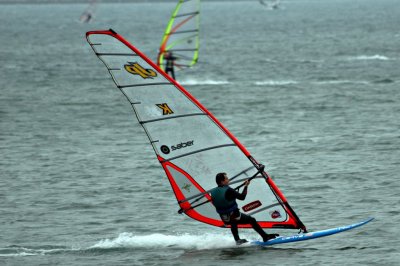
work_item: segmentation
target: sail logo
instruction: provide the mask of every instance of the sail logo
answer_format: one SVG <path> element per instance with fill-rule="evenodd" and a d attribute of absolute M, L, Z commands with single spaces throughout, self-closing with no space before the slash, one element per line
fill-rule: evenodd
<path fill-rule="evenodd" d="M 183 142 L 179 144 L 171 146 L 172 151 L 179 149 L 188 147 L 193 145 L 194 141 L 192 139 L 191 141 L 185 142 Z"/>
<path fill-rule="evenodd" d="M 168 146 L 164 145 L 163 144 L 160 148 L 162 153 L 163 152 L 165 154 L 169 154 L 170 152 L 170 148 Z"/>
<path fill-rule="evenodd" d="M 136 62 L 128 62 L 128 64 L 124 65 L 125 70 L 130 73 L 134 75 L 138 75 L 142 77 L 144 79 L 150 78 L 152 79 L 157 76 L 157 73 L 151 69 L 146 69 L 144 68 Z"/>
<path fill-rule="evenodd" d="M 276 219 L 281 217 L 281 215 L 279 211 L 278 210 L 274 210 L 274 211 L 270 213 L 271 217 L 271 218 Z"/>
<path fill-rule="evenodd" d="M 181 187 L 181 188 L 185 190 L 190 193 L 190 191 L 191 185 L 186 183 Z"/>
<path fill-rule="evenodd" d="M 166 104 L 168 103 L 164 103 L 160 104 L 156 104 L 156 106 L 160 108 L 163 112 L 163 115 L 167 115 L 172 114 L 174 113 L 171 108 Z"/>
<path fill-rule="evenodd" d="M 246 212 L 247 212 L 257 208 L 261 206 L 263 204 L 258 200 L 252 202 L 248 204 L 247 204 L 241 208 Z"/>
<path fill-rule="evenodd" d="M 160 148 L 161 152 L 165 154 L 169 154 L 172 150 L 173 151 L 184 148 L 190 147 L 190 146 L 194 145 L 194 140 L 189 140 L 191 141 L 184 142 L 178 143 L 180 144 L 173 145 L 170 147 L 169 147 L 166 145 L 162 145 Z"/>

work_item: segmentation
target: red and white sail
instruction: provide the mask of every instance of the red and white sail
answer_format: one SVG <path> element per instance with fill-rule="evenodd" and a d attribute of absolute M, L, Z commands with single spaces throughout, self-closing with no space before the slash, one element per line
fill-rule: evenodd
<path fill-rule="evenodd" d="M 226 172 L 231 179 L 231 186 L 235 187 L 241 184 L 250 177 L 255 176 L 248 189 L 248 193 L 245 201 L 238 201 L 240 210 L 255 217 L 261 226 L 265 228 L 300 228 L 305 230 L 304 226 L 287 202 L 284 196 L 265 171 L 258 171 L 259 164 L 239 141 L 195 98 L 135 47 L 126 41 L 123 37 L 111 30 L 87 32 L 86 36 L 89 43 L 98 57 L 106 66 L 116 85 L 126 97 L 130 103 L 138 119 L 149 139 L 158 160 L 164 169 L 182 212 L 194 219 L 215 226 L 225 226 L 210 201 L 210 196 L 207 192 L 216 186 L 215 179 L 216 174 L 220 172 Z M 250 225 L 239 225 L 244 228 Z"/>

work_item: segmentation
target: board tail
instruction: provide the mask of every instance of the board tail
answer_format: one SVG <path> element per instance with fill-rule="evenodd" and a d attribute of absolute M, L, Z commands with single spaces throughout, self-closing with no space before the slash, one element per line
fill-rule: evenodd
<path fill-rule="evenodd" d="M 312 232 L 294 235 L 285 237 L 283 236 L 270 240 L 266 242 L 256 241 L 251 242 L 251 244 L 255 245 L 266 246 L 295 242 L 309 240 L 313 239 L 327 236 L 347 231 L 355 228 L 360 227 L 372 221 L 375 218 L 369 218 L 365 220 L 357 223 L 356 223 L 344 226 L 333 228 Z"/>

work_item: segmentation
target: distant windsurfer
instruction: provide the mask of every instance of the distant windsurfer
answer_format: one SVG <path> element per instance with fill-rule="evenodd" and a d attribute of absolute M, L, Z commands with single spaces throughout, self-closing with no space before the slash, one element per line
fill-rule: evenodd
<path fill-rule="evenodd" d="M 175 80 L 174 67 L 174 61 L 178 59 L 173 55 L 174 54 L 170 51 L 169 51 L 165 53 L 164 57 L 166 60 L 166 64 L 165 71 L 168 75 L 170 72 L 170 76 Z"/>
<path fill-rule="evenodd" d="M 89 13 L 87 13 L 84 21 L 86 23 L 90 22 L 91 18 L 92 20 L 92 15 Z"/>
<path fill-rule="evenodd" d="M 229 186 L 230 181 L 226 173 L 218 173 L 216 176 L 216 182 L 218 186 L 211 191 L 211 198 L 214 205 L 221 218 L 224 223 L 231 226 L 231 231 L 235 240 L 237 245 L 239 245 L 247 242 L 247 239 L 240 239 L 238 232 L 238 224 L 250 224 L 257 233 L 262 237 L 264 242 L 276 238 L 279 234 L 269 234 L 265 233 L 261 227 L 257 222 L 256 219 L 249 215 L 244 214 L 239 211 L 236 199 L 241 200 L 245 200 L 247 193 L 247 188 L 251 180 L 246 180 L 244 184 L 244 188 L 241 194 L 234 189 Z"/>

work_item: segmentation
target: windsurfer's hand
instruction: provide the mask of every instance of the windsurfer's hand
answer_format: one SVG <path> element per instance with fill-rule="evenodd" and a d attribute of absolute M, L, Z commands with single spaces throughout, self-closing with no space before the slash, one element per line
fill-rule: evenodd
<path fill-rule="evenodd" d="M 250 183 L 250 181 L 248 180 L 246 180 L 244 184 L 246 188 Z"/>

